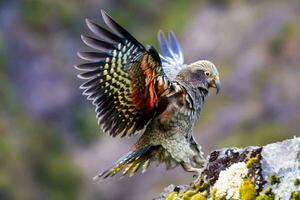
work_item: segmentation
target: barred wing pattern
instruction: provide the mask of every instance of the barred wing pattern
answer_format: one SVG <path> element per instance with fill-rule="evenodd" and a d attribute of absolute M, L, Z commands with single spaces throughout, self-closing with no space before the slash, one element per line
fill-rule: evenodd
<path fill-rule="evenodd" d="M 87 26 L 99 39 L 82 35 L 82 39 L 85 44 L 95 50 L 91 52 L 80 52 L 77 56 L 89 62 L 75 66 L 79 70 L 84 71 L 77 77 L 88 80 L 79 87 L 84 90 L 83 94 L 87 96 L 87 99 L 92 100 L 94 105 L 96 106 L 96 110 L 98 121 L 104 131 L 113 136 L 120 135 L 121 137 L 125 136 L 129 136 L 144 128 L 147 123 L 153 116 L 156 110 L 159 95 L 165 90 L 165 79 L 160 60 L 159 55 L 153 47 L 146 48 L 108 15 L 103 11 L 101 11 L 103 20 L 110 30 L 109 31 L 90 20 L 86 20 Z"/>
<path fill-rule="evenodd" d="M 174 79 L 180 70 L 181 70 L 187 65 L 185 64 L 184 63 L 184 57 L 182 52 L 181 47 L 173 31 L 169 32 L 169 34 L 167 38 L 164 33 L 161 29 L 158 33 L 158 39 L 160 46 L 160 47 L 162 54 L 160 57 L 162 62 L 162 66 L 166 74 L 170 79 Z"/>

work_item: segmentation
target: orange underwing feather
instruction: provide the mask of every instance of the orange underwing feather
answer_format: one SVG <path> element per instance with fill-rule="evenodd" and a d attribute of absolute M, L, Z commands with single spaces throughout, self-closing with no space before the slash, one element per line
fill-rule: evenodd
<path fill-rule="evenodd" d="M 144 80 L 134 79 L 134 76 L 133 78 L 132 91 L 133 91 L 132 95 L 134 104 L 138 110 L 143 111 L 148 114 L 151 114 L 155 108 L 157 100 L 157 96 L 155 86 L 156 82 L 154 78 L 154 72 L 153 68 L 155 68 L 157 64 L 152 61 L 149 61 L 149 55 L 145 54 L 142 59 L 139 65 L 140 69 L 141 69 L 143 74 L 142 75 Z M 144 84 L 141 86 L 139 85 Z"/>

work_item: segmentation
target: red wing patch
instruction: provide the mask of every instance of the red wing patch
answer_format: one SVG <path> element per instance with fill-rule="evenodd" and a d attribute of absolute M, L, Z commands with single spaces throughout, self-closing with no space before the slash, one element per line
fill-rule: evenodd
<path fill-rule="evenodd" d="M 148 54 L 145 54 L 139 64 L 138 64 L 134 66 L 140 69 L 138 70 L 134 70 L 134 75 L 132 72 L 132 100 L 137 110 L 144 112 L 148 114 L 151 114 L 155 108 L 157 103 L 157 95 L 155 89 L 156 79 L 154 78 L 155 76 L 155 72 L 154 70 L 157 64 L 151 58 Z M 139 71 L 138 73 L 136 72 Z"/>

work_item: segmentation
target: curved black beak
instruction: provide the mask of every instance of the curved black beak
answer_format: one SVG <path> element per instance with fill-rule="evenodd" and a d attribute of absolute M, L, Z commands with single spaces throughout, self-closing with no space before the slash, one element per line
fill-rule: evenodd
<path fill-rule="evenodd" d="M 216 94 L 218 94 L 221 88 L 221 82 L 218 78 L 218 80 L 215 80 L 215 84 L 216 88 L 217 92 L 216 90 Z"/>
<path fill-rule="evenodd" d="M 216 76 L 216 78 L 208 80 L 208 84 L 210 88 L 211 87 L 216 88 L 217 92 L 216 90 L 216 94 L 218 94 L 221 88 L 221 83 L 218 76 L 217 78 Z"/>

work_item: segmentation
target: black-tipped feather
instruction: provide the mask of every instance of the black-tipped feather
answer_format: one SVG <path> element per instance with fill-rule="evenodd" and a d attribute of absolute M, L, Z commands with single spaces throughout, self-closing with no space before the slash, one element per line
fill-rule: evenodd
<path fill-rule="evenodd" d="M 89 61 L 99 62 L 100 61 L 105 61 L 107 57 L 108 58 L 110 58 L 110 56 L 112 56 L 107 53 L 91 52 L 78 52 L 77 55 L 82 59 Z"/>
<path fill-rule="evenodd" d="M 79 74 L 78 77 L 82 79 L 88 79 L 98 76 L 100 74 L 101 70 L 97 69 L 98 70 L 89 71 Z"/>
<path fill-rule="evenodd" d="M 110 32 L 102 27 L 98 25 L 94 22 L 92 20 L 86 19 L 86 23 L 89 29 L 97 36 L 101 38 L 104 38 L 109 40 L 113 42 L 116 42 L 124 44 L 124 40 L 118 36 Z"/>
<path fill-rule="evenodd" d="M 116 22 L 103 10 L 101 10 L 101 13 L 104 21 L 108 27 L 116 33 L 123 37 L 132 42 L 136 45 L 137 45 L 141 48 L 143 48 L 143 45 L 142 45 L 127 31 Z"/>
<path fill-rule="evenodd" d="M 102 10 L 102 16 L 104 21 L 111 30 L 108 30 L 87 19 L 86 24 L 93 34 L 95 34 L 96 38 L 88 36 L 82 36 L 82 41 L 88 46 L 96 50 L 94 51 L 77 53 L 79 57 L 89 62 L 74 66 L 79 70 L 84 72 L 77 77 L 88 80 L 79 87 L 84 90 L 83 94 L 86 95 L 88 100 L 92 100 L 93 105 L 95 105 L 99 124 L 103 127 L 104 131 L 113 136 L 120 135 L 121 137 L 131 135 L 140 130 L 142 130 L 151 118 L 154 112 L 154 108 L 150 111 L 145 108 L 140 108 L 139 100 L 132 94 L 135 88 L 144 90 L 148 89 L 144 82 L 132 84 L 132 79 L 137 80 L 146 80 L 144 69 L 148 70 L 146 66 L 140 67 L 143 57 L 147 57 L 146 61 L 155 77 L 162 74 L 159 58 L 152 49 L 148 51 L 130 34 Z M 145 91 L 146 95 L 150 91 Z M 135 103 L 133 100 L 135 97 Z"/>
<path fill-rule="evenodd" d="M 89 97 L 93 100 L 93 104 L 95 105 L 98 105 L 102 100 L 103 102 L 103 99 L 107 96 L 105 94 L 101 93 L 95 93 L 95 95 L 93 94 Z"/>
<path fill-rule="evenodd" d="M 96 85 L 92 87 L 90 87 L 84 90 L 83 94 L 85 95 L 89 95 L 94 93 L 100 90 L 102 86 L 98 84 L 99 85 Z"/>
<path fill-rule="evenodd" d="M 130 173 L 129 176 L 131 176 L 135 174 L 146 160 L 151 158 L 151 153 L 154 147 L 146 146 L 133 151 L 129 152 L 123 156 L 116 162 L 114 166 L 107 170 L 94 177 L 94 180 L 101 179 L 105 179 L 109 177 L 113 177 L 114 176 L 122 170 L 124 170 L 121 176 L 122 177 L 129 173 Z"/>
<path fill-rule="evenodd" d="M 86 63 L 78 65 L 75 65 L 74 67 L 79 70 L 83 71 L 87 71 L 94 70 L 98 68 L 102 68 L 100 67 L 102 66 L 106 63 L 102 62 L 93 62 L 91 63 Z"/>
<path fill-rule="evenodd" d="M 88 46 L 95 49 L 105 52 L 110 52 L 110 50 L 115 48 L 116 46 L 110 43 L 100 40 L 97 39 L 92 37 L 82 35 L 81 38 L 84 43 Z"/>
<path fill-rule="evenodd" d="M 85 89 L 91 87 L 95 86 L 93 85 L 98 85 L 99 83 L 99 78 L 97 77 L 92 79 L 91 79 L 81 85 L 80 84 L 80 89 Z"/>

